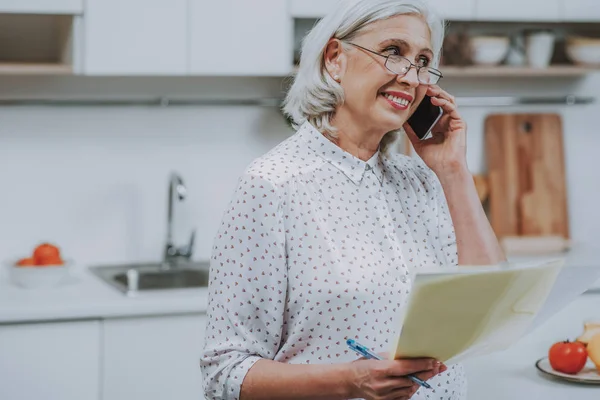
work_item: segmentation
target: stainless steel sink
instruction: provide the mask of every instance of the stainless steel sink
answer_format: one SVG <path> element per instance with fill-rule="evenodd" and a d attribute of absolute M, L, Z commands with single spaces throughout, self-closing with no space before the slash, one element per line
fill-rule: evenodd
<path fill-rule="evenodd" d="M 148 263 L 130 264 L 107 266 L 98 266 L 90 267 L 91 272 L 100 279 L 124 293 L 130 295 L 134 295 L 140 292 L 163 291 L 171 289 L 185 289 L 207 287 L 209 276 L 209 262 L 185 262 L 173 264 L 159 262 L 155 263 Z"/>
<path fill-rule="evenodd" d="M 169 179 L 168 192 L 167 227 L 167 235 L 163 253 L 162 261 L 157 262 L 90 267 L 90 271 L 96 276 L 111 286 L 130 296 L 148 292 L 166 291 L 176 289 L 189 289 L 207 287 L 209 278 L 209 261 L 195 262 L 191 261 L 195 242 L 195 228 L 192 232 L 188 244 L 184 246 L 177 246 L 173 240 L 173 224 L 175 212 L 175 203 L 185 200 L 187 196 L 187 189 L 180 175 L 176 172 L 172 172 Z"/>

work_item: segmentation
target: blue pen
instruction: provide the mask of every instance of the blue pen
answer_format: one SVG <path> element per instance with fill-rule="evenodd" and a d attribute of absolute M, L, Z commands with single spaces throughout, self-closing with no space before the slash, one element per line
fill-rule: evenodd
<path fill-rule="evenodd" d="M 347 339 L 346 343 L 352 350 L 366 358 L 373 359 L 383 360 L 383 358 L 369 350 L 368 348 L 352 339 Z M 426 388 L 431 389 L 431 386 L 426 382 L 412 375 L 407 375 L 407 377 L 417 384 Z"/>

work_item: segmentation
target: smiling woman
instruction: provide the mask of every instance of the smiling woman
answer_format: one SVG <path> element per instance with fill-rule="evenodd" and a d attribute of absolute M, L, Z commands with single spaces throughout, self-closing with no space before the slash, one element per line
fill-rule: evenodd
<path fill-rule="evenodd" d="M 354 89 L 362 91 L 368 83 L 376 84 L 378 80 L 393 82 L 397 76 L 391 66 L 399 63 L 392 63 L 386 58 L 410 60 L 408 56 L 411 51 L 419 56 L 413 62 L 420 66 L 436 67 L 439 63 L 444 33 L 444 22 L 422 1 L 357 2 L 347 1 L 338 3 L 344 11 L 336 10 L 331 12 L 308 34 L 303 43 L 301 64 L 293 84 L 288 93 L 284 109 L 296 123 L 297 128 L 306 120 L 328 137 L 335 138 L 337 129 L 332 122 L 333 115 L 338 113 L 339 105 L 353 95 L 349 91 Z M 350 71 L 345 70 L 348 66 L 347 57 L 357 58 L 358 54 L 348 51 L 352 45 L 356 46 L 368 42 L 376 48 L 367 49 L 362 46 L 362 51 L 374 51 L 383 55 L 384 59 L 374 54 L 369 58 L 363 53 L 362 70 L 353 64 Z M 388 145 L 392 143 L 400 132 L 401 125 L 395 124 L 384 137 L 381 143 L 381 150 L 385 151 Z M 413 96 L 398 89 L 399 97 L 404 97 L 415 105 L 419 104 L 419 98 L 414 101 Z M 374 80 L 365 81 L 368 73 L 374 73 Z M 407 20 L 399 24 L 397 18 Z M 361 114 L 369 114 L 369 110 L 363 110 Z M 375 93 L 379 94 L 379 87 L 375 87 Z M 327 69 L 323 68 L 323 63 L 327 63 Z M 342 72 L 346 73 L 342 83 Z M 355 119 L 359 119 L 360 113 L 355 115 Z M 360 36 L 362 40 L 354 40 Z"/>
<path fill-rule="evenodd" d="M 422 2 L 415 0 L 346 0 L 315 26 L 304 41 L 298 74 L 283 107 L 296 126 L 298 132 L 250 164 L 244 172 L 215 237 L 210 270 L 208 324 L 201 363 L 207 399 L 463 399 L 466 393 L 466 379 L 461 364 L 446 366 L 430 358 L 393 360 L 357 359 L 345 344 L 351 338 L 382 354 L 392 349 L 401 312 L 411 290 L 411 272 L 431 265 L 492 264 L 505 259 L 485 215 L 466 163 L 466 125 L 457 111 L 453 96 L 436 85 L 442 75 L 436 68 L 443 39 L 443 22 Z M 432 131 L 433 138 L 419 141 L 407 122 L 427 94 L 433 105 L 443 108 L 443 115 Z M 407 134 L 420 158 L 415 159 L 391 152 L 390 145 L 398 134 Z M 418 386 L 408 375 L 416 376 L 430 385 Z"/>

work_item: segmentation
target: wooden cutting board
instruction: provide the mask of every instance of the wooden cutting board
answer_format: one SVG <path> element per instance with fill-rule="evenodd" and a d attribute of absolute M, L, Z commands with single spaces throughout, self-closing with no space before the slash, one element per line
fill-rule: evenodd
<path fill-rule="evenodd" d="M 507 236 L 548 236 L 557 235 L 569 239 L 569 227 L 562 127 L 561 117 L 556 114 L 494 114 L 487 117 L 485 123 L 485 143 L 489 174 L 490 221 L 495 232 L 499 238 Z"/>

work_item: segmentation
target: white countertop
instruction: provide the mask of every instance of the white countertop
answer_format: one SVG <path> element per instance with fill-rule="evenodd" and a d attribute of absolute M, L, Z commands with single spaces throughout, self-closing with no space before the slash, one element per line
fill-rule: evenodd
<path fill-rule="evenodd" d="M 600 385 L 572 383 L 545 376 L 535 368 L 536 361 L 547 356 L 549 349 L 553 343 L 567 339 L 574 340 L 583 332 L 583 322 L 589 319 L 600 320 L 600 296 L 593 294 L 580 297 L 546 322 L 506 350 L 466 361 L 465 365 L 468 381 L 468 399 L 503 400 L 513 399 L 534 400 L 561 400 L 565 399 L 582 400 L 600 400 Z"/>
<path fill-rule="evenodd" d="M 207 288 L 172 290 L 159 293 L 142 293 L 136 297 L 129 297 L 92 275 L 87 268 L 77 267 L 71 280 L 60 286 L 49 289 L 22 289 L 13 285 L 8 279 L 5 268 L 0 272 L 0 323 L 9 323 L 73 319 L 85 319 L 187 313 L 201 313 L 207 310 Z M 575 248 L 568 253 L 539 257 L 516 257 L 510 259 L 516 261 L 529 261 L 533 259 L 552 258 L 559 256 L 566 256 L 568 266 L 579 266 L 600 265 L 600 250 Z M 600 281 L 592 287 L 600 293 Z"/>
<path fill-rule="evenodd" d="M 0 275 L 0 323 L 11 323 L 35 321 L 105 318 L 166 314 L 197 313 L 205 312 L 207 307 L 207 288 L 171 290 L 159 293 L 144 294 L 134 297 L 129 297 L 91 274 L 87 268 L 76 268 L 71 277 L 62 285 L 47 289 L 23 289 L 11 284 L 4 270 Z"/>
<path fill-rule="evenodd" d="M 515 256 L 509 257 L 509 261 L 518 262 L 540 261 L 548 259 L 565 258 L 565 266 L 570 267 L 581 267 L 600 266 L 600 247 L 578 246 L 574 246 L 570 251 L 563 253 L 549 254 L 541 256 Z M 591 286 L 590 290 L 596 291 L 600 291 L 600 279 Z"/>

